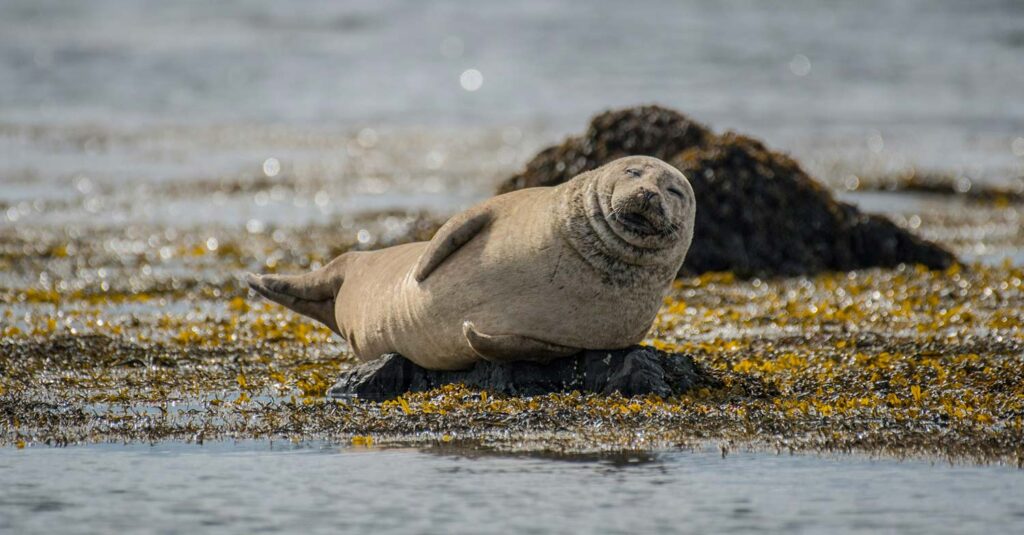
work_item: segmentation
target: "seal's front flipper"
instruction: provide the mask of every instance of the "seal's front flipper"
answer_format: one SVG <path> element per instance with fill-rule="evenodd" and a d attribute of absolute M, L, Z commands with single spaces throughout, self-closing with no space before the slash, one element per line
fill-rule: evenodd
<path fill-rule="evenodd" d="M 335 317 L 335 298 L 344 281 L 345 269 L 352 253 L 348 253 L 340 256 L 322 268 L 303 275 L 257 275 L 249 273 L 246 277 L 246 283 L 257 293 L 294 311 L 312 318 L 324 324 L 336 333 L 340 334 Z"/>
<path fill-rule="evenodd" d="M 558 358 L 572 355 L 581 351 L 581 349 L 555 344 L 524 336 L 516 335 L 489 335 L 476 331 L 472 323 L 467 321 L 463 325 L 463 333 L 471 348 L 482 358 L 489 361 L 499 363 L 517 361 L 532 361 L 545 362 Z"/>
<path fill-rule="evenodd" d="M 418 282 L 422 282 L 448 257 L 468 242 L 482 230 L 493 219 L 490 211 L 484 208 L 470 210 L 456 215 L 442 226 L 431 240 L 426 250 L 420 258 L 415 269 L 415 278 Z"/>

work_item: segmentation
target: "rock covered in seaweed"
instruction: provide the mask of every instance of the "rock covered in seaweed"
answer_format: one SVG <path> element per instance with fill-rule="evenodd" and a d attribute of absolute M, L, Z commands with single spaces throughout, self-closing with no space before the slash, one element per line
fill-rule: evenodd
<path fill-rule="evenodd" d="M 715 135 L 704 125 L 696 122 L 674 111 L 655 106 L 649 106 L 604 113 L 593 118 L 585 134 L 579 137 L 571 137 L 561 144 L 544 149 L 526 164 L 526 170 L 500 184 L 498 194 L 529 187 L 557 185 L 570 179 L 578 174 L 598 167 L 610 161 L 629 155 L 648 155 L 667 161 L 684 150 L 707 143 Z"/>
<path fill-rule="evenodd" d="M 864 214 L 852 205 L 838 201 L 791 158 L 770 150 L 757 140 L 735 133 L 718 134 L 677 112 L 656 105 L 606 112 L 595 117 L 584 135 L 567 139 L 561 144 L 541 151 L 522 172 L 500 184 L 499 193 L 528 187 L 556 185 L 614 159 L 631 154 L 651 155 L 662 159 L 679 168 L 689 179 L 698 200 L 694 239 L 681 273 L 731 271 L 740 275 L 795 275 L 917 262 L 935 269 L 948 267 L 956 260 L 949 252 L 902 229 L 881 216 Z"/>
<path fill-rule="evenodd" d="M 331 398 L 355 398 L 376 401 L 391 399 L 408 392 L 426 391 L 448 384 L 462 384 L 471 387 L 514 396 L 530 396 L 558 392 L 582 391 L 609 395 L 617 392 L 625 396 L 653 394 L 665 397 L 682 393 L 698 386 L 720 386 L 719 381 L 702 368 L 689 355 L 666 353 L 650 347 L 635 346 L 624 350 L 604 351 L 587 351 L 544 364 L 523 361 L 503 364 L 480 361 L 473 368 L 463 371 L 434 371 L 423 368 L 397 354 L 388 354 L 345 371 L 327 394 Z"/>

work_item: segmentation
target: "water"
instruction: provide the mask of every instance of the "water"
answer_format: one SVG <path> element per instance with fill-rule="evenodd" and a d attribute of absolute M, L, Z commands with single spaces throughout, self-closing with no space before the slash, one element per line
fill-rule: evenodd
<path fill-rule="evenodd" d="M 457 191 L 479 199 L 545 143 L 582 129 L 591 115 L 609 107 L 655 102 L 680 109 L 718 129 L 738 129 L 793 153 L 820 177 L 839 183 L 851 173 L 876 173 L 916 166 L 998 182 L 1024 174 L 1024 30 L 1024 4 L 1010 0 L 820 1 L 575 2 L 539 0 L 513 4 L 497 1 L 451 2 L 183 2 L 100 0 L 86 4 L 39 0 L 5 0 L 0 13 L 0 202 L 32 213 L 45 199 L 55 206 L 41 220 L 59 224 L 72 220 L 167 224 L 195 209 L 197 221 L 241 225 L 253 218 L 276 217 L 285 222 L 297 212 L 212 206 L 207 185 L 261 174 L 261 164 L 272 157 L 282 164 L 278 181 L 310 186 L 299 198 L 308 206 L 320 190 L 348 211 L 353 204 L 450 211 L 466 204 L 443 194 Z M 113 204 L 95 202 L 82 211 L 65 209 L 105 191 L 122 194 Z M 163 198 L 170 183 L 188 208 L 163 205 L 144 192 Z M 459 81 L 469 68 L 483 73 L 480 89 L 468 92 Z"/>
<path fill-rule="evenodd" d="M 61 449 L 0 450 L 0 531 L 15 533 L 175 533 L 214 529 L 223 533 L 280 532 L 372 532 L 491 533 L 793 532 L 1010 533 L 1024 530 L 1024 472 L 1002 467 L 953 467 L 941 464 L 747 453 L 731 454 L 723 458 L 715 451 L 563 457 L 466 455 L 458 450 L 436 453 L 411 450 L 355 450 L 350 448 L 269 446 L 263 443 L 232 444 L 80 447 Z"/>

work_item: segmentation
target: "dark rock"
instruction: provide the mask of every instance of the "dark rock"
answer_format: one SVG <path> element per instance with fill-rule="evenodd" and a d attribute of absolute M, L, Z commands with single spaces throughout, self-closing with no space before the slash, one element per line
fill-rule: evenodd
<path fill-rule="evenodd" d="M 654 394 L 664 397 L 679 394 L 698 386 L 719 386 L 720 382 L 701 367 L 688 355 L 667 353 L 648 347 L 636 346 L 628 349 L 609 351 L 587 351 L 546 364 L 523 362 L 500 364 L 482 361 L 466 371 L 433 371 L 420 367 L 398 354 L 388 354 L 344 372 L 327 394 L 331 398 L 355 398 L 378 401 L 394 398 L 408 392 L 426 391 L 446 384 L 459 383 L 471 387 L 514 396 L 529 396 L 577 390 L 608 395 L 618 392 L 624 396 Z"/>
<path fill-rule="evenodd" d="M 698 202 L 693 242 L 681 274 L 691 274 L 712 271 L 731 271 L 741 276 L 810 274 L 823 271 L 917 263 L 936 269 L 949 267 L 956 258 L 939 246 L 916 237 L 880 216 L 862 214 L 856 207 L 838 201 L 788 156 L 770 150 L 758 141 L 732 132 L 720 135 L 674 111 L 654 106 L 607 112 L 594 118 L 584 136 L 569 138 L 560 145 L 543 150 L 520 173 L 501 184 L 499 193 L 527 187 L 556 185 L 617 158 L 632 154 L 656 156 L 677 167 L 689 178 Z"/>
<path fill-rule="evenodd" d="M 499 194 L 528 187 L 553 186 L 564 182 L 581 173 L 618 158 L 631 155 L 649 155 L 667 161 L 687 148 L 703 145 L 715 135 L 704 125 L 693 121 L 674 111 L 655 106 L 649 106 L 604 113 L 593 118 L 587 131 L 583 136 L 570 138 L 561 144 L 543 150 L 530 161 L 523 172 L 509 179 L 499 186 Z"/>

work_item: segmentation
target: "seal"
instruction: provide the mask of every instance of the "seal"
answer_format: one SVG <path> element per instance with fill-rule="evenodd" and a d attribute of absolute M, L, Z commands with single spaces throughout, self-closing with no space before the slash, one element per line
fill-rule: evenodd
<path fill-rule="evenodd" d="M 629 156 L 581 174 L 558 186 L 529 188 L 493 197 L 449 219 L 429 242 L 410 243 L 375 251 L 345 253 L 318 270 L 302 275 L 246 275 L 251 288 L 268 299 L 321 322 L 343 337 L 360 360 L 373 360 L 387 353 L 399 353 L 424 368 L 435 370 L 467 369 L 480 359 L 495 362 L 525 360 L 546 361 L 590 349 L 622 349 L 637 343 L 646 335 L 691 243 L 696 205 L 690 182 L 675 168 L 653 157 Z"/>

